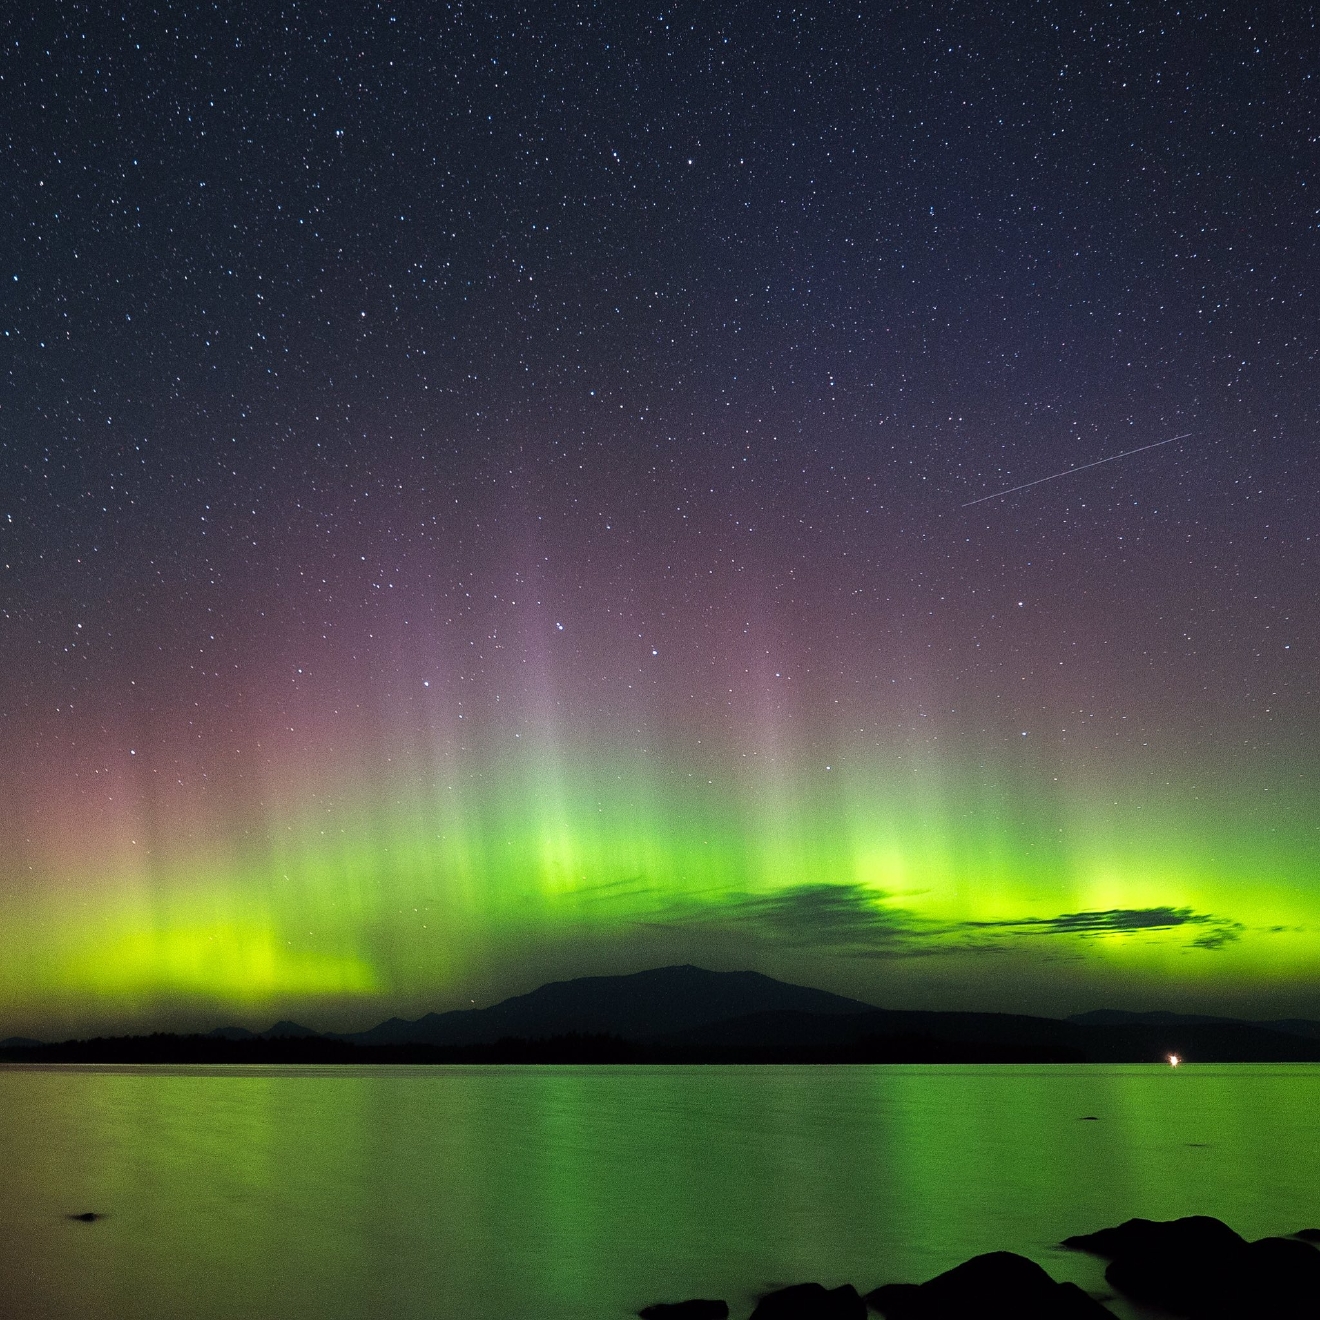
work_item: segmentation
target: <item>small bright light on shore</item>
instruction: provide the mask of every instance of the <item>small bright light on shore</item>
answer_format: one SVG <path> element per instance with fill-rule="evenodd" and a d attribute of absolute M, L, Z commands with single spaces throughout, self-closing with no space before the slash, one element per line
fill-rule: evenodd
<path fill-rule="evenodd" d="M 1171 1067 L 1177 1067 L 1182 1061 L 1180 1056 L 1176 1053 L 1172 1053 L 1167 1056 L 1167 1061 Z"/>

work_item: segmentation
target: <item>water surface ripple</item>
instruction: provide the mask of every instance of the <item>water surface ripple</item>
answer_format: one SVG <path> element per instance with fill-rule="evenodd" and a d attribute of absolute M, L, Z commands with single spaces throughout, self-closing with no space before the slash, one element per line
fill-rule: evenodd
<path fill-rule="evenodd" d="M 924 1279 L 982 1250 L 1013 1249 L 1094 1290 L 1103 1288 L 1100 1263 L 1057 1249 L 1058 1239 L 1140 1215 L 1214 1214 L 1250 1238 L 1320 1223 L 1320 1065 L 985 1066 L 265 1068 L 0 1067 L 0 1298 L 16 1320 L 77 1316 L 81 1320 L 338 1320 L 342 1317 L 621 1319 L 649 1302 L 695 1295 L 726 1297 L 740 1320 L 762 1289 L 807 1279 L 868 1289 L 882 1282 Z M 88 1210 L 105 1216 L 92 1224 L 67 1218 Z"/>

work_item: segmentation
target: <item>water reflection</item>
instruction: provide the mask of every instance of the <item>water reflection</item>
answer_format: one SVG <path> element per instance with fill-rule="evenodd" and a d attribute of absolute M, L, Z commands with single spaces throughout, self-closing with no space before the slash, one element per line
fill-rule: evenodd
<path fill-rule="evenodd" d="M 1100 1067 L 237 1069 L 0 1068 L 0 1170 L 1 1294 L 16 1317 L 295 1319 L 304 1317 L 624 1317 L 649 1300 L 697 1294 L 728 1297 L 738 1317 L 762 1287 L 810 1278 L 859 1285 L 927 1277 L 979 1251 L 1008 1248 L 1032 1255 L 1056 1275 L 1095 1285 L 1099 1267 L 1052 1246 L 1060 1238 L 1139 1214 L 1161 1218 L 1192 1212 L 1216 1214 L 1250 1237 L 1320 1221 L 1320 1068 L 1313 1065 Z M 107 1217 L 89 1225 L 66 1217 L 89 1209 Z"/>

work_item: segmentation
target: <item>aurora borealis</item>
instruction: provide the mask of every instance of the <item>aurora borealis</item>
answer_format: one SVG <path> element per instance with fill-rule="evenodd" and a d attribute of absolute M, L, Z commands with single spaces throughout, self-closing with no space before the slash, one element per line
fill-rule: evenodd
<path fill-rule="evenodd" d="M 493 999 L 559 977 L 681 962 L 760 969 L 889 1005 L 1067 1012 L 1107 1005 L 1320 1016 L 1316 278 L 1314 33 L 1299 16 L 1172 11 L 1147 24 L 1123 7 L 920 5 L 859 16 L 835 6 L 684 5 L 643 15 L 591 7 L 129 6 L 113 14 L 61 8 L 3 19 L 5 205 L 0 432 L 0 1033 L 295 1019 L 337 1028 Z M 971 500 L 1175 436 L 1173 443 L 970 507 Z"/>

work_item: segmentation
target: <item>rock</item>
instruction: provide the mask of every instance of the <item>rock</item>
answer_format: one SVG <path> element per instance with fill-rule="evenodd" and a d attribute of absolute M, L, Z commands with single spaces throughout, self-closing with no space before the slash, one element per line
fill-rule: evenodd
<path fill-rule="evenodd" d="M 1046 1271 L 1030 1259 L 1008 1252 L 993 1252 L 973 1258 L 921 1285 L 902 1284 L 881 1286 L 865 1296 L 867 1305 L 892 1320 L 959 1320 L 974 1315 L 981 1320 L 1114 1320 L 1110 1312 L 1072 1283 L 1057 1283 Z"/>
<path fill-rule="evenodd" d="M 752 1314 L 751 1320 L 866 1320 L 866 1305 L 851 1284 L 829 1290 L 825 1289 L 821 1284 L 812 1282 L 791 1286 L 763 1296 Z"/>
<path fill-rule="evenodd" d="M 1183 1251 L 1233 1251 L 1246 1245 L 1245 1240 L 1220 1220 L 1204 1216 L 1192 1216 L 1173 1221 L 1158 1222 L 1137 1218 L 1126 1221 L 1120 1225 L 1093 1233 L 1066 1238 L 1062 1245 L 1113 1260 L 1124 1254 L 1161 1249 Z"/>
<path fill-rule="evenodd" d="M 1293 1237 L 1309 1242 L 1315 1242 L 1320 1243 L 1320 1228 L 1306 1228 L 1296 1232 Z"/>
<path fill-rule="evenodd" d="M 638 1313 L 642 1320 L 726 1320 L 729 1314 L 728 1304 L 724 1300 L 690 1299 L 685 1301 L 674 1303 L 658 1303 L 644 1308 Z"/>
<path fill-rule="evenodd" d="M 1110 1259 L 1105 1279 L 1124 1294 L 1140 1301 L 1163 1307 L 1179 1315 L 1200 1316 L 1216 1315 L 1224 1299 L 1225 1269 L 1227 1261 L 1238 1261 L 1247 1248 L 1247 1242 L 1220 1220 L 1196 1215 L 1165 1223 L 1136 1218 L 1096 1233 L 1068 1238 L 1063 1244 Z"/>
<path fill-rule="evenodd" d="M 1320 1254 L 1309 1243 L 1292 1238 L 1268 1237 L 1249 1244 L 1245 1268 L 1238 1291 L 1239 1307 L 1238 1314 L 1246 1314 L 1250 1305 L 1262 1304 L 1266 1314 L 1279 1317 L 1306 1315 L 1312 1320 L 1320 1314 Z"/>
<path fill-rule="evenodd" d="M 1265 1315 L 1272 1320 L 1314 1319 L 1320 1312 L 1320 1253 L 1298 1238 L 1266 1238 L 1250 1244 L 1219 1220 L 1199 1216 L 1164 1222 L 1135 1219 L 1098 1233 L 1067 1239 L 1064 1243 L 1111 1259 L 1105 1277 L 1117 1289 L 1138 1302 L 1197 1320 L 1226 1320 Z"/>
<path fill-rule="evenodd" d="M 104 1216 L 96 1212 L 87 1211 L 80 1213 L 67 1215 L 70 1220 L 87 1223 L 96 1222 Z"/>

